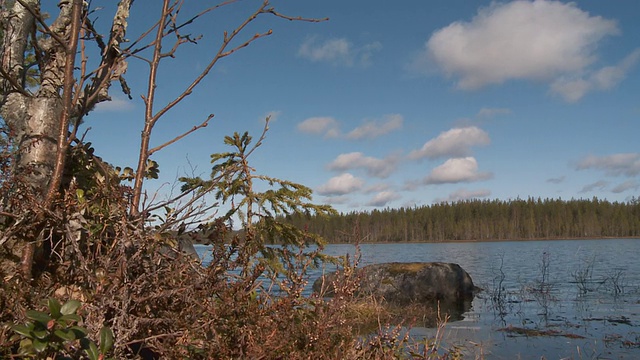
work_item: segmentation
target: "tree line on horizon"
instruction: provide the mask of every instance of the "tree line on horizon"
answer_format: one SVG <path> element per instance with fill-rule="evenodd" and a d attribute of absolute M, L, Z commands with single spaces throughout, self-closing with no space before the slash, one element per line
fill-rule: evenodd
<path fill-rule="evenodd" d="M 377 242 L 417 242 L 515 240 L 582 238 L 640 237 L 640 199 L 633 198 L 627 202 L 612 202 L 596 198 L 567 200 L 529 197 L 528 199 L 492 200 L 481 200 L 477 199 L 454 202 L 446 202 L 410 208 L 405 207 L 397 208 L 375 209 L 371 211 L 342 213 L 326 217 L 296 215 L 287 217 L 289 221 L 311 233 L 320 234 L 328 243 Z"/>

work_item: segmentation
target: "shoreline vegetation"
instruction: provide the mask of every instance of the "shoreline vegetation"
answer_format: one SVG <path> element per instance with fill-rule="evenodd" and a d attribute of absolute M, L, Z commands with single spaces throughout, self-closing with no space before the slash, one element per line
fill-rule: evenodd
<path fill-rule="evenodd" d="M 358 245 L 369 244 L 397 244 L 399 243 L 414 244 L 426 243 L 424 244 L 439 243 L 445 244 L 448 243 L 471 243 L 475 242 L 479 243 L 500 242 L 518 242 L 541 241 L 569 241 L 592 240 L 604 240 L 602 241 L 617 239 L 632 239 L 640 240 L 640 236 L 635 236 L 619 237 L 581 237 L 566 238 L 562 237 L 556 238 L 544 238 L 510 239 L 480 239 L 476 240 L 472 239 L 454 240 L 430 241 L 419 241 L 397 242 L 358 242 Z M 353 244 L 351 243 L 335 243 L 327 242 L 333 244 Z"/>
<path fill-rule="evenodd" d="M 255 140 L 245 131 L 223 137 L 224 152 L 212 152 L 210 174 L 179 177 L 167 196 L 147 192 L 148 181 L 157 180 L 162 168 L 156 155 L 210 124 L 214 113 L 202 114 L 176 123 L 168 113 L 194 106 L 185 100 L 201 87 L 220 61 L 273 34 L 263 20 L 315 23 L 329 20 L 281 13 L 267 0 L 253 4 L 165 1 L 155 2 L 156 20 L 149 21 L 149 7 L 132 7 L 134 0 L 122 0 L 103 8 L 86 1 L 60 1 L 57 10 L 38 0 L 0 2 L 0 78 L 0 294 L 0 358 L 21 359 L 408 359 L 457 359 L 456 350 L 439 341 L 443 337 L 412 339 L 401 325 L 389 325 L 378 302 L 358 298 L 357 255 L 353 260 L 323 255 L 321 237 L 339 242 L 484 239 L 592 236 L 640 236 L 640 202 L 635 197 L 627 203 L 574 200 L 566 203 L 554 200 L 474 201 L 338 216 L 330 205 L 312 203 L 312 188 L 257 172 L 253 155 L 266 138 L 271 116 L 265 117 L 263 130 Z M 89 126 L 93 109 L 115 96 L 116 87 L 129 99 L 139 98 L 138 110 L 123 129 L 112 123 L 114 135 L 131 128 L 141 129 L 139 142 L 134 142 L 122 164 L 109 164 L 97 155 L 108 149 L 93 148 Z M 335 297 L 327 300 L 323 294 L 304 296 L 309 271 L 323 264 L 336 265 L 342 272 L 333 284 Z M 196 45 L 203 35 L 214 39 L 195 61 L 205 66 L 166 78 L 173 57 L 188 55 L 177 48 Z M 183 235 L 199 237 L 210 244 L 211 262 L 205 267 L 181 249 Z M 193 24 L 207 25 L 215 12 L 225 20 L 202 35 Z M 143 84 L 128 81 L 127 69 L 149 71 Z M 378 327 L 362 337 L 355 330 L 369 318 Z M 151 27 L 132 30 L 127 27 L 141 20 Z M 267 246 L 278 241 L 283 247 Z"/>
<path fill-rule="evenodd" d="M 451 203 L 440 203 L 421 207 L 375 210 L 367 212 L 354 212 L 325 216 L 311 216 L 297 215 L 287 216 L 286 221 L 311 233 L 320 234 L 329 244 L 349 243 L 353 241 L 352 231 L 356 226 L 362 236 L 358 243 L 413 243 L 522 241 L 623 238 L 640 238 L 640 199 L 633 197 L 629 202 L 611 202 L 597 198 L 564 200 L 560 199 L 545 199 L 528 197 L 528 199 L 500 200 L 469 200 Z"/>

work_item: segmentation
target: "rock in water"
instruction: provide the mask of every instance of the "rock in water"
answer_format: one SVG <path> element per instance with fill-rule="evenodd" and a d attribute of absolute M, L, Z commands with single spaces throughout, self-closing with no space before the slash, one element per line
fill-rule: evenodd
<path fill-rule="evenodd" d="M 359 276 L 360 286 L 358 294 L 362 296 L 372 295 L 395 305 L 422 304 L 432 306 L 438 306 L 450 313 L 463 313 L 469 309 L 475 293 L 480 289 L 475 287 L 469 274 L 457 264 L 436 262 L 392 263 L 374 264 L 358 269 L 357 276 Z M 319 293 L 324 292 L 324 296 L 333 296 L 332 283 L 338 278 L 336 273 L 329 273 L 314 281 L 313 290 Z"/>

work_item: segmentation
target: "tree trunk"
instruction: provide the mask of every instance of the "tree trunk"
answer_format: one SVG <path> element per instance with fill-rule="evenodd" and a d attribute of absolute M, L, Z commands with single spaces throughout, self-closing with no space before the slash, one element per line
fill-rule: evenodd
<path fill-rule="evenodd" d="M 13 144 L 17 149 L 17 156 L 14 170 L 20 180 L 31 192 L 30 196 L 38 205 L 44 202 L 55 165 L 58 148 L 58 142 L 56 138 L 60 132 L 60 118 L 63 104 L 61 98 L 67 47 L 60 39 L 68 39 L 71 20 L 71 3 L 61 2 L 60 15 L 49 29 L 58 37 L 49 37 L 39 41 L 38 47 L 44 55 L 39 66 L 41 77 L 40 87 L 35 94 L 31 94 L 24 86 L 26 77 L 24 73 L 25 53 L 30 34 L 34 28 L 35 20 L 32 12 L 24 7 L 20 2 L 16 2 L 9 15 L 10 19 L 6 22 L 4 31 L 5 35 L 2 51 L 2 87 L 3 95 L 0 112 L 13 135 Z M 36 227 L 25 233 L 16 235 L 11 251 L 15 255 L 20 254 L 23 275 L 28 278 L 31 276 L 31 265 L 36 242 L 39 232 Z M 33 0 L 23 1 L 32 11 L 39 8 L 39 1 Z M 34 208 L 36 213 L 41 209 Z"/>

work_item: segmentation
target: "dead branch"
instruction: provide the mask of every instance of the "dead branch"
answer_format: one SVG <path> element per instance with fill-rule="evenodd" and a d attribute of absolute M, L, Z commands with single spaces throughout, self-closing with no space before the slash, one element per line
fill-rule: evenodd
<path fill-rule="evenodd" d="M 173 138 L 173 139 L 153 148 L 148 151 L 148 156 L 150 156 L 154 153 L 180 140 L 185 137 L 201 128 L 203 128 L 207 126 L 210 121 L 214 116 L 213 114 L 210 114 L 204 122 L 199 125 L 193 127 L 189 130 L 182 134 Z"/>
<path fill-rule="evenodd" d="M 28 4 L 23 0 L 16 0 L 19 4 L 23 6 L 27 11 L 29 11 L 36 21 L 42 26 L 46 33 L 52 37 L 55 41 L 67 51 L 69 50 L 67 43 L 54 31 L 50 29 L 48 25 L 45 23 L 43 18 L 40 12 L 34 9 Z"/>
<path fill-rule="evenodd" d="M 72 19 L 71 23 L 69 44 L 65 45 L 66 55 L 64 73 L 63 96 L 63 107 L 60 116 L 60 131 L 58 135 L 57 146 L 57 154 L 54 169 L 45 200 L 45 208 L 48 208 L 59 193 L 58 191 L 61 181 L 67 156 L 68 140 L 67 136 L 68 132 L 70 115 L 73 107 L 73 88 L 75 83 L 74 74 L 76 53 L 81 24 L 82 10 L 82 0 L 73 0 L 72 7 Z"/>

